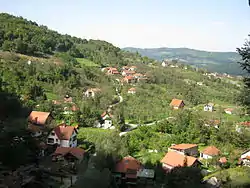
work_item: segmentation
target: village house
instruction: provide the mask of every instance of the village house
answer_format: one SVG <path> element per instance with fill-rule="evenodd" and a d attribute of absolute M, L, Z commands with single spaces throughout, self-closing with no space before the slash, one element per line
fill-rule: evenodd
<path fill-rule="evenodd" d="M 178 68 L 178 65 L 177 64 L 173 64 L 169 66 L 172 68 Z"/>
<path fill-rule="evenodd" d="M 124 184 L 122 183 L 129 184 L 135 184 L 140 183 L 142 182 L 146 184 L 150 182 L 151 183 L 152 183 L 155 176 L 154 170 L 150 169 L 145 169 L 141 163 L 137 160 L 131 156 L 126 156 L 128 157 L 125 157 L 121 160 L 116 163 L 115 168 L 113 172 L 114 177 L 115 177 L 117 182 L 120 182 L 117 184 Z"/>
<path fill-rule="evenodd" d="M 46 132 L 45 129 L 51 124 L 53 119 L 50 113 L 50 112 L 32 111 L 29 116 L 28 119 L 28 129 L 32 134 L 33 137 L 36 137 L 41 136 L 44 131 Z"/>
<path fill-rule="evenodd" d="M 72 103 L 73 100 L 71 99 L 73 98 L 68 95 L 65 95 L 64 99 L 64 103 Z"/>
<path fill-rule="evenodd" d="M 52 155 L 52 161 L 64 161 L 66 163 L 72 163 L 79 164 L 83 160 L 85 151 L 83 149 L 74 147 L 75 148 L 69 147 L 57 147 L 55 151 Z"/>
<path fill-rule="evenodd" d="M 61 147 L 76 147 L 77 145 L 77 134 L 78 132 L 76 127 L 74 126 L 69 126 L 64 123 L 63 123 L 59 125 L 52 130 L 47 138 L 47 144 L 50 145 L 54 145 L 56 144 Z"/>
<path fill-rule="evenodd" d="M 198 154 L 198 145 L 194 144 L 174 144 L 167 150 L 170 151 L 174 151 L 179 153 L 182 154 L 190 156 L 197 156 Z"/>
<path fill-rule="evenodd" d="M 122 79 L 122 83 L 124 83 L 124 82 L 128 84 L 135 83 L 135 78 L 132 76 L 126 76 Z"/>
<path fill-rule="evenodd" d="M 207 127 L 213 126 L 211 127 L 219 128 L 220 122 L 221 124 L 220 120 L 209 120 L 205 122 L 204 126 L 209 126 Z"/>
<path fill-rule="evenodd" d="M 209 103 L 204 106 L 204 111 L 208 111 L 213 112 L 214 110 L 214 104 L 213 103 Z"/>
<path fill-rule="evenodd" d="M 241 155 L 240 160 L 242 165 L 247 166 L 249 166 L 250 168 L 250 150 L 248 150 L 244 151 Z"/>
<path fill-rule="evenodd" d="M 162 165 L 162 167 L 166 172 L 170 172 L 173 168 L 178 167 L 182 167 L 186 166 L 191 167 L 199 167 L 201 166 L 201 162 L 196 158 L 194 157 L 181 154 L 175 151 L 169 151 L 164 157 L 161 161 Z"/>
<path fill-rule="evenodd" d="M 128 70 L 132 71 L 136 71 L 137 67 L 135 66 L 131 66 L 131 68 L 130 66 Z"/>
<path fill-rule="evenodd" d="M 91 88 L 87 89 L 84 93 L 85 97 L 93 97 L 94 98 L 97 94 L 101 92 L 101 89 L 97 88 Z"/>
<path fill-rule="evenodd" d="M 122 70 L 129 70 L 129 66 L 124 66 L 123 65 Z"/>
<path fill-rule="evenodd" d="M 161 63 L 162 67 L 166 67 L 170 64 L 166 61 L 162 61 L 162 65 Z"/>
<path fill-rule="evenodd" d="M 139 79 L 140 78 L 144 78 L 145 76 L 143 74 L 139 73 L 135 73 L 133 76 L 135 77 L 133 78 Z"/>
<path fill-rule="evenodd" d="M 200 86 L 204 85 L 203 84 L 203 82 L 197 82 L 196 84 Z"/>
<path fill-rule="evenodd" d="M 214 146 L 209 146 L 207 147 L 200 152 L 200 157 L 204 159 L 211 159 L 215 156 L 218 156 L 220 154 L 220 150 Z"/>
<path fill-rule="evenodd" d="M 112 120 L 113 116 L 110 112 L 106 111 L 102 113 L 101 116 L 101 120 L 97 121 L 99 120 L 96 121 L 94 126 L 98 128 L 108 129 L 112 128 Z"/>
<path fill-rule="evenodd" d="M 131 88 L 128 90 L 128 94 L 135 94 L 136 92 L 136 88 Z"/>
<path fill-rule="evenodd" d="M 171 104 L 170 102 L 170 106 L 174 109 L 179 109 L 184 107 L 185 105 L 183 100 L 176 99 L 172 99 Z"/>
<path fill-rule="evenodd" d="M 107 72 L 108 75 L 116 75 L 120 74 L 118 70 L 116 69 L 118 68 L 109 68 Z"/>
<path fill-rule="evenodd" d="M 131 76 L 135 74 L 136 72 L 135 71 L 127 70 L 123 70 L 122 72 L 122 76 Z"/>
<path fill-rule="evenodd" d="M 245 129 L 250 130 L 250 122 L 246 121 L 248 122 L 241 122 L 236 125 L 236 131 L 240 133 Z"/>
<path fill-rule="evenodd" d="M 233 108 L 228 108 L 223 111 L 227 114 L 228 114 L 232 115 L 234 110 Z"/>
<path fill-rule="evenodd" d="M 227 163 L 227 158 L 225 157 L 221 157 L 219 160 L 220 165 L 221 164 L 223 164 Z"/>

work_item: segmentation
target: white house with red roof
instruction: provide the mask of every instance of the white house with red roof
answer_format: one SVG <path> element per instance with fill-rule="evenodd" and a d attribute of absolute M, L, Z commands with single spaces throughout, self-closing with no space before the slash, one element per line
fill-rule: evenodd
<path fill-rule="evenodd" d="M 135 94 L 136 92 L 136 88 L 131 88 L 128 90 L 128 94 Z"/>
<path fill-rule="evenodd" d="M 248 150 L 247 150 L 241 154 L 240 160 L 241 160 L 243 165 L 246 166 L 250 166 L 250 149 Z"/>
<path fill-rule="evenodd" d="M 219 155 L 220 154 L 220 150 L 214 146 L 209 146 L 205 148 L 200 152 L 200 157 L 204 159 L 212 159 L 214 157 Z"/>
<path fill-rule="evenodd" d="M 47 138 L 47 144 L 50 145 L 54 145 L 56 144 L 61 147 L 76 147 L 77 145 L 77 134 L 78 132 L 75 126 L 69 126 L 64 123 L 59 125 L 52 130 Z"/>
<path fill-rule="evenodd" d="M 134 71 L 138 68 L 136 66 L 132 66 L 130 67 L 129 68 L 130 71 Z"/>
<path fill-rule="evenodd" d="M 244 131 L 244 129 L 250 130 L 250 121 L 245 121 L 247 122 L 241 122 L 236 125 L 236 131 L 240 133 L 243 131 Z"/>
<path fill-rule="evenodd" d="M 234 110 L 233 108 L 228 108 L 223 111 L 227 114 L 228 114 L 232 115 Z"/>
<path fill-rule="evenodd" d="M 117 68 L 110 67 L 107 72 L 107 74 L 112 75 L 119 75 L 120 74 L 118 70 L 117 69 Z"/>
<path fill-rule="evenodd" d="M 110 112 L 106 111 L 101 114 L 101 119 L 99 122 L 98 120 L 96 121 L 94 126 L 98 128 L 109 129 L 113 128 L 112 127 L 112 120 L 113 116 Z"/>
<path fill-rule="evenodd" d="M 130 76 L 135 74 L 136 72 L 135 71 L 127 70 L 123 70 L 122 72 L 122 76 Z"/>

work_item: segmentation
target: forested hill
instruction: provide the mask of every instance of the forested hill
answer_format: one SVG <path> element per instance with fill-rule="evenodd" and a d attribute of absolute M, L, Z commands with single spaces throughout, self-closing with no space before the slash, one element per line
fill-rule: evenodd
<path fill-rule="evenodd" d="M 240 59 L 239 55 L 235 52 L 213 52 L 203 51 L 186 48 L 144 48 L 146 49 L 139 48 L 135 48 L 127 47 L 129 48 L 124 48 L 124 50 L 132 52 L 137 52 L 144 56 L 149 56 L 147 57 L 153 58 L 160 61 L 164 59 L 176 59 L 188 64 L 208 69 L 210 71 L 214 72 L 227 73 L 236 75 L 240 75 L 243 73 L 242 70 L 237 63 Z"/>
<path fill-rule="evenodd" d="M 137 54 L 125 52 L 109 43 L 104 41 L 96 40 L 88 40 L 61 34 L 55 31 L 49 29 L 45 26 L 41 25 L 40 26 L 35 22 L 27 20 L 21 17 L 17 17 L 10 15 L 6 13 L 0 13 L 0 49 L 4 51 L 11 51 L 23 54 L 35 56 L 40 56 L 47 57 L 56 53 L 66 53 L 71 56 L 75 58 L 85 58 L 90 60 L 94 62 L 99 65 L 122 65 L 126 64 L 130 62 L 140 62 L 144 60 Z"/>

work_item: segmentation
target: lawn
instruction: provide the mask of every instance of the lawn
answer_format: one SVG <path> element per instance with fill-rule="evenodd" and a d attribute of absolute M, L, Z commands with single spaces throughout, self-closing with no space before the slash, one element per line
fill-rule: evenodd
<path fill-rule="evenodd" d="M 45 92 L 46 95 L 48 100 L 56 100 L 58 96 L 56 94 L 49 92 Z"/>
<path fill-rule="evenodd" d="M 250 171 L 250 168 L 248 167 L 235 167 L 237 168 L 232 168 L 224 170 L 219 171 L 209 175 L 204 178 L 204 180 L 208 179 L 212 177 L 216 177 L 220 180 L 221 180 L 226 183 L 225 187 L 249 187 L 250 183 L 249 175 Z"/>
<path fill-rule="evenodd" d="M 97 67 L 100 65 L 98 65 L 92 61 L 89 60 L 84 58 L 76 58 L 77 61 L 83 66 L 93 67 Z"/>

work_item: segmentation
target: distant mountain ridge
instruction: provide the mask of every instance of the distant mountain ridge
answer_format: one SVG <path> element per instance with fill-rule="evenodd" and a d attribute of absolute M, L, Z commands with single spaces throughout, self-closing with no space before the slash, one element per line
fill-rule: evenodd
<path fill-rule="evenodd" d="M 205 51 L 186 48 L 169 48 L 165 47 L 159 48 L 140 48 L 126 47 L 128 48 L 123 48 L 123 50 L 131 52 L 137 52 L 142 55 L 145 56 L 161 61 L 164 59 L 174 59 L 182 61 L 184 63 L 195 66 L 200 68 L 204 68 L 208 70 L 213 72 L 226 73 L 234 75 L 243 75 L 244 73 L 237 62 L 240 61 L 240 56 L 235 52 L 211 52 Z"/>

